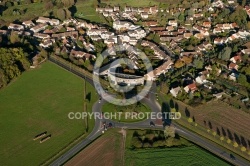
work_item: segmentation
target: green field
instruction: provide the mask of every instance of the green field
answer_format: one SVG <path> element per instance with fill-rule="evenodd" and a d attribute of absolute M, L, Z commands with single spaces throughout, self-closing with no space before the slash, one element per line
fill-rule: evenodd
<path fill-rule="evenodd" d="M 126 149 L 125 156 L 125 164 L 126 166 L 130 166 L 134 165 L 135 166 L 153 166 L 151 165 L 160 166 L 166 166 L 164 165 L 173 166 L 195 166 L 193 165 L 200 166 L 225 166 L 229 165 L 229 164 L 220 159 L 208 152 L 194 145 L 192 146 L 175 148 L 153 149 L 131 150 Z"/>
<path fill-rule="evenodd" d="M 18 165 L 22 162 L 22 165 L 38 165 L 45 162 L 79 137 L 83 135 L 85 131 L 83 120 L 69 120 L 68 115 L 69 112 L 83 112 L 84 94 L 83 95 L 84 86 L 84 81 L 80 78 L 49 62 L 45 62 L 40 68 L 25 72 L 16 80 L 11 83 L 5 88 L 0 91 L 0 124 L 1 128 L 0 145 L 0 165 Z M 40 140 L 33 141 L 34 136 L 46 130 L 49 134 L 53 134 L 51 138 L 43 143 L 39 143 Z M 91 101 L 88 105 L 88 109 L 91 108 L 91 103 L 97 99 L 93 88 L 87 83 L 87 89 L 91 94 Z M 93 126 L 93 121 L 90 121 L 91 129 Z"/>

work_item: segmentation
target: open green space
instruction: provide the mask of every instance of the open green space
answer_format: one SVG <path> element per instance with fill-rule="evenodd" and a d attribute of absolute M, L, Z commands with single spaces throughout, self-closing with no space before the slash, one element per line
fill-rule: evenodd
<path fill-rule="evenodd" d="M 17 5 L 9 7 L 3 13 L 0 17 L 0 18 L 8 23 L 12 22 L 16 20 L 20 21 L 24 21 L 36 18 L 36 17 L 43 16 L 43 14 L 47 11 L 44 8 L 44 4 L 42 3 L 31 3 L 29 4 L 25 4 Z M 13 10 L 17 10 L 26 11 L 20 15 L 13 15 Z"/>
<path fill-rule="evenodd" d="M 78 120 L 70 120 L 68 117 L 68 113 L 73 112 L 80 112 L 84 111 L 84 80 L 49 62 L 46 62 L 37 69 L 31 70 L 23 73 L 19 78 L 15 80 L 6 87 L 0 91 L 0 124 L 1 128 L 0 145 L 0 165 L 18 165 L 22 162 L 22 165 L 39 165 L 45 162 L 62 150 L 68 145 L 73 142 L 79 137 L 83 135 L 87 135 L 84 122 L 82 119 Z M 93 87 L 87 83 L 86 85 L 87 93 L 90 93 L 91 99 L 87 105 L 88 111 L 91 111 L 91 105 L 97 98 Z M 40 143 L 41 138 L 35 141 L 32 139 L 37 135 L 46 131 L 53 136 L 50 139 L 42 143 Z M 94 121 L 89 121 L 89 131 L 92 129 Z"/>
<path fill-rule="evenodd" d="M 136 122 L 141 121 L 147 118 L 147 113 L 151 112 L 150 108 L 145 105 L 141 103 L 139 103 L 127 106 L 122 106 L 116 105 L 109 103 L 105 103 L 102 108 L 102 112 L 104 113 L 107 112 L 111 114 L 109 115 L 116 115 L 118 116 L 114 116 L 110 118 L 114 120 L 114 121 L 127 122 Z M 119 115 L 120 113 L 120 117 Z"/>

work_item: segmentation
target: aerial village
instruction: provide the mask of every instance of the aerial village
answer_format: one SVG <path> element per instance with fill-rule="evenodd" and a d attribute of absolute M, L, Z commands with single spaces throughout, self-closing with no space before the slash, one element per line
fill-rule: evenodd
<path fill-rule="evenodd" d="M 234 0 L 228 0 L 225 4 L 220 0 L 218 0 L 203 8 L 191 8 L 187 17 L 179 16 L 179 18 L 163 20 L 164 24 L 156 20 L 155 17 L 169 15 L 174 17 L 176 11 L 183 13 L 187 9 L 183 8 L 169 9 L 162 9 L 157 6 L 139 7 L 134 7 L 126 6 L 122 8 L 118 6 L 112 6 L 96 7 L 96 12 L 110 21 L 110 25 L 94 23 L 74 18 L 62 21 L 55 19 L 44 17 L 40 17 L 35 20 L 28 20 L 18 24 L 12 23 L 8 26 L 8 30 L 0 30 L 1 35 L 9 35 L 13 33 L 37 40 L 41 49 L 48 50 L 54 54 L 64 58 L 92 72 L 93 72 L 93 65 L 97 57 L 102 55 L 103 51 L 108 51 L 109 57 L 104 63 L 98 75 L 108 77 L 116 84 L 123 83 L 130 85 L 143 85 L 146 80 L 152 80 L 159 83 L 166 82 L 170 88 L 164 90 L 164 93 L 168 93 L 174 97 L 185 102 L 190 103 L 197 101 L 200 102 L 202 97 L 204 101 L 208 101 L 213 98 L 217 99 L 224 98 L 223 100 L 230 103 L 227 98 L 237 95 L 237 100 L 243 102 L 248 101 L 247 94 L 241 92 L 241 88 L 237 88 L 238 83 L 247 87 L 240 77 L 245 76 L 245 69 L 242 69 L 243 64 L 249 63 L 250 47 L 249 40 L 250 32 L 248 28 L 240 26 L 235 22 L 226 22 L 222 20 L 220 24 L 212 22 L 215 20 L 220 10 L 226 8 L 234 6 Z M 132 60 L 135 64 L 132 69 L 116 64 L 110 65 L 112 61 L 120 57 L 126 57 Z M 152 71 L 147 72 L 147 70 L 141 62 L 141 56 L 142 51 L 150 60 L 153 67 Z M 112 47 L 116 45 L 122 45 L 127 51 L 118 54 Z M 250 15 L 250 6 L 245 6 L 244 11 L 246 11 L 249 20 Z M 122 67 L 119 73 L 112 68 Z M 35 55 L 33 63 L 35 67 L 37 57 Z M 230 88 L 222 88 L 226 86 Z M 239 107 L 238 103 L 235 107 Z"/>

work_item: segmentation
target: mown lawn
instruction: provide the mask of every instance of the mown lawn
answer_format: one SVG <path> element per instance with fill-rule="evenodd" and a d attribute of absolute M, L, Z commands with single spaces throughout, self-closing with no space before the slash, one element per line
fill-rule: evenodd
<path fill-rule="evenodd" d="M 0 91 L 0 124 L 1 128 L 0 141 L 0 165 L 21 165 L 38 165 L 48 160 L 77 138 L 85 133 L 83 120 L 71 120 L 67 117 L 69 112 L 83 112 L 84 94 L 83 95 L 84 86 L 84 81 L 78 77 L 49 62 L 45 62 L 40 68 L 23 73 L 18 79 L 14 81 L 8 86 Z M 46 131 L 53 136 L 44 143 L 39 143 L 40 140 L 33 141 L 34 136 L 45 131 Z M 88 83 L 87 85 L 88 91 L 94 91 Z M 98 97 L 92 96 L 93 101 Z M 93 102 L 91 101 L 89 105 Z"/>
<path fill-rule="evenodd" d="M 153 166 L 151 165 L 164 166 L 166 165 L 171 166 L 194 166 L 194 165 L 198 166 L 202 165 L 203 166 L 225 166 L 229 165 L 229 164 L 219 158 L 208 152 L 194 145 L 192 146 L 175 148 L 153 149 L 131 150 L 127 149 L 125 153 L 125 165 L 128 166 L 143 166 Z"/>

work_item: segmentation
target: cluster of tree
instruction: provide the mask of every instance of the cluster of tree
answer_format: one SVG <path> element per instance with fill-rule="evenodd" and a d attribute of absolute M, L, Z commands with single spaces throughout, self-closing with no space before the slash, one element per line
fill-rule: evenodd
<path fill-rule="evenodd" d="M 13 79 L 19 76 L 23 71 L 27 70 L 30 66 L 30 64 L 24 52 L 21 48 L 0 48 L 0 88 L 4 87 L 5 86 Z"/>
<path fill-rule="evenodd" d="M 151 130 L 141 131 L 134 131 L 131 141 L 131 148 L 140 148 L 159 147 L 168 147 L 185 145 L 185 143 L 180 139 L 178 135 L 175 134 L 175 130 L 174 127 L 168 126 L 166 126 L 164 131 L 155 131 Z"/>

